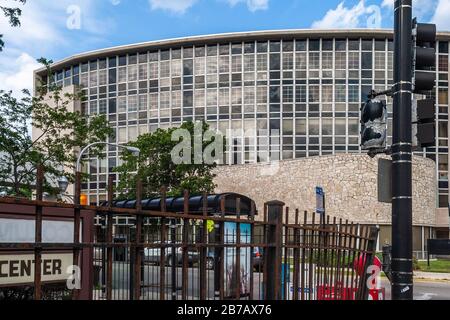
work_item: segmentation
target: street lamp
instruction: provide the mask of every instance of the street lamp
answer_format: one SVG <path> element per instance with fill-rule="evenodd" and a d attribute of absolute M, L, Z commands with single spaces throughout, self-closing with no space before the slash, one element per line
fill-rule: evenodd
<path fill-rule="evenodd" d="M 106 145 L 125 149 L 131 152 L 131 153 L 136 156 L 140 156 L 139 155 L 141 151 L 139 148 L 129 146 L 125 146 L 117 144 L 110 143 L 104 142 L 97 142 L 89 145 L 84 148 L 80 153 L 77 160 L 76 168 L 76 172 L 80 172 L 81 170 L 81 159 L 84 153 L 89 149 L 94 146 L 99 145 Z"/>
<path fill-rule="evenodd" d="M 69 185 L 69 182 L 66 176 L 63 176 L 57 181 L 59 189 L 61 194 L 65 194 Z"/>
<path fill-rule="evenodd" d="M 58 186 L 60 192 L 58 195 L 59 200 L 63 201 L 65 197 L 71 201 L 71 203 L 74 203 L 74 198 L 73 196 L 68 194 L 67 191 L 67 189 L 70 183 L 69 182 L 66 176 L 62 176 L 57 180 Z"/>
<path fill-rule="evenodd" d="M 94 146 L 101 145 L 113 146 L 113 147 L 125 149 L 132 153 L 134 155 L 138 157 L 141 151 L 139 148 L 129 146 L 125 146 L 117 144 L 105 142 L 97 142 L 95 143 L 90 144 L 83 149 L 81 151 L 77 159 L 76 166 L 75 192 L 75 204 L 79 204 L 80 202 L 81 190 L 81 161 L 82 157 L 87 150 Z M 60 183 L 60 188 L 64 187 L 66 182 L 62 181 L 61 185 Z"/>

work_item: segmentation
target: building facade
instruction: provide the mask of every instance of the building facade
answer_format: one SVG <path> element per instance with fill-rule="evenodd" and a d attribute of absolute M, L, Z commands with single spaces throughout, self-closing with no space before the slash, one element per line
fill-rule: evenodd
<path fill-rule="evenodd" d="M 266 148 L 261 141 L 276 135 L 270 144 L 270 151 L 279 153 L 280 160 L 290 160 L 321 156 L 360 153 L 360 107 L 370 90 L 387 90 L 393 83 L 393 33 L 389 30 L 282 30 L 202 36 L 150 42 L 83 53 L 52 64 L 54 73 L 49 80 L 44 69 L 36 71 L 36 80 L 44 83 L 53 81 L 71 90 L 80 86 L 86 98 L 79 106 L 84 114 L 105 114 L 116 133 L 111 142 L 124 143 L 134 140 L 141 134 L 179 125 L 184 121 L 206 120 L 212 128 L 223 132 L 232 129 L 243 133 L 233 138 L 233 147 L 229 150 L 227 159 L 230 164 L 237 162 L 247 164 L 264 161 L 259 155 Z M 428 95 L 436 99 L 437 119 L 436 135 L 438 139 L 436 148 L 427 148 L 415 154 L 435 161 L 436 185 L 436 207 L 448 209 L 449 199 L 448 107 L 449 49 L 450 33 L 438 33 L 436 68 L 437 87 Z M 83 170 L 90 175 L 90 182 L 83 184 L 83 192 L 89 195 L 91 204 L 105 200 L 107 177 L 120 162 L 119 151 L 109 147 L 104 161 L 87 156 Z M 391 142 L 392 120 L 388 124 L 388 146 Z M 392 100 L 388 99 L 389 118 L 392 118 Z M 254 136 L 246 136 L 245 131 L 254 132 Z"/>
<path fill-rule="evenodd" d="M 391 243 L 392 225 L 392 209 L 390 203 L 378 202 L 380 190 L 379 181 L 379 159 L 388 159 L 388 156 L 371 158 L 364 154 L 349 153 L 325 156 L 320 156 L 284 161 L 274 164 L 265 163 L 228 166 L 220 166 L 215 170 L 217 187 L 215 192 L 220 193 L 231 190 L 240 194 L 244 194 L 254 200 L 260 213 L 264 212 L 264 203 L 274 199 L 282 201 L 289 210 L 290 223 L 295 223 L 295 213 L 298 209 L 301 217 L 306 210 L 311 218 L 317 206 L 315 187 L 320 186 L 325 192 L 325 211 L 327 216 L 340 220 L 354 222 L 367 226 L 378 226 L 380 233 L 377 249 L 381 251 L 382 246 L 387 243 Z M 427 245 L 427 238 L 442 237 L 448 238 L 449 233 L 449 224 L 447 211 L 440 216 L 441 212 L 436 211 L 436 182 L 435 165 L 433 160 L 416 156 L 413 161 L 413 208 L 413 250 L 418 258 L 426 257 Z M 446 221 L 442 224 L 441 219 L 446 217 Z"/>

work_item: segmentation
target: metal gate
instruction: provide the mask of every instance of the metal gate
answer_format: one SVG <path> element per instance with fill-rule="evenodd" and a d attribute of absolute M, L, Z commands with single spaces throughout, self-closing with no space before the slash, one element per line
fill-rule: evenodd
<path fill-rule="evenodd" d="M 102 206 L 92 207 L 4 198 L 0 198 L 0 219 L 25 215 L 32 216 L 35 223 L 34 243 L 0 243 L 0 256 L 22 253 L 33 254 L 35 262 L 33 280 L 20 286 L 3 285 L 0 278 L 0 299 L 18 299 L 22 298 L 43 299 L 134 300 L 364 300 L 368 298 L 367 269 L 372 263 L 378 232 L 376 228 L 360 225 L 313 213 L 292 211 L 279 201 L 266 202 L 263 213 L 257 213 L 254 202 L 238 195 L 204 195 L 195 197 L 196 209 L 192 205 L 192 198 L 186 190 L 184 197 L 168 199 L 163 190 L 159 199 L 132 201 L 119 207 L 110 188 L 108 202 Z M 73 257 L 72 264 L 80 268 L 79 286 L 70 291 L 64 281 L 47 283 L 41 275 L 46 266 L 42 264 L 42 256 L 53 252 L 70 252 Z M 56 218 L 58 212 L 63 212 L 66 220 L 71 221 L 73 228 L 73 241 L 69 243 L 45 243 L 42 238 L 43 221 Z M 170 208 L 166 207 L 170 201 L 177 204 Z M 210 204 L 213 197 L 216 206 Z M 143 190 L 140 183 L 137 190 Z M 52 291 L 52 285 L 58 287 Z"/>

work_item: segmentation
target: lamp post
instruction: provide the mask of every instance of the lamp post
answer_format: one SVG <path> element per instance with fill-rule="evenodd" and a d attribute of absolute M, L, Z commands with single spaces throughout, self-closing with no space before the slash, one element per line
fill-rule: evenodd
<path fill-rule="evenodd" d="M 66 176 L 62 176 L 62 177 L 58 179 L 57 184 L 58 182 L 58 187 L 60 192 L 58 196 L 59 196 L 61 201 L 65 200 L 63 199 L 65 198 L 69 199 L 73 204 L 75 200 L 74 197 L 75 196 L 70 195 L 67 193 L 67 189 L 70 183 Z"/>
<path fill-rule="evenodd" d="M 75 204 L 78 205 L 80 204 L 81 188 L 81 163 L 82 157 L 86 151 L 93 147 L 98 145 L 102 145 L 111 146 L 124 149 L 129 151 L 135 155 L 137 156 L 139 155 L 141 151 L 140 149 L 135 147 L 125 146 L 117 144 L 105 142 L 98 142 L 90 144 L 83 149 L 81 151 L 77 159 L 76 166 L 75 190 Z"/>
<path fill-rule="evenodd" d="M 127 150 L 138 156 L 141 152 L 139 148 L 127 146 L 120 145 L 118 144 L 103 142 L 98 142 L 90 144 L 83 149 L 82 150 L 79 155 L 77 161 L 76 168 L 76 172 L 80 172 L 81 170 L 81 159 L 83 155 L 86 151 L 94 146 L 101 145 L 114 146 L 112 147 L 122 148 Z"/>

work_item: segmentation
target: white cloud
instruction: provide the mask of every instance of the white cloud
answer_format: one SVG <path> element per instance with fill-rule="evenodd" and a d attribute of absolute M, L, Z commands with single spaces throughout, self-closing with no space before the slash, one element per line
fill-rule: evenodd
<path fill-rule="evenodd" d="M 5 44 L 4 52 L 0 52 L 0 89 L 6 91 L 12 91 L 15 97 L 23 97 L 22 90 L 27 89 L 32 93 L 33 85 L 33 71 L 40 67 L 33 55 L 47 52 L 56 45 L 61 45 L 66 42 L 60 31 L 55 25 L 51 13 L 30 1 L 26 5 L 22 7 L 21 26 L 15 28 L 10 26 L 7 20 L 0 16 L 0 28 Z"/>
<path fill-rule="evenodd" d="M 163 10 L 171 12 L 177 14 L 183 14 L 198 2 L 198 0 L 148 0 L 150 4 L 152 10 Z M 229 5 L 233 7 L 241 3 L 245 3 L 250 11 L 253 12 L 260 10 L 267 10 L 269 6 L 269 0 L 219 0 L 222 1 L 226 1 Z M 110 0 L 112 1 L 121 3 L 120 0 Z"/>
<path fill-rule="evenodd" d="M 360 27 L 369 28 L 380 28 L 382 25 L 382 17 L 386 18 L 386 14 L 392 17 L 394 13 L 394 4 L 395 0 L 381 0 L 379 6 L 375 5 L 366 5 L 366 0 L 360 0 L 357 4 L 352 7 L 346 7 L 344 0 L 334 9 L 329 10 L 322 19 L 313 23 L 312 28 L 356 28 Z M 447 16 L 450 11 L 450 0 L 413 0 L 413 16 L 417 17 L 421 22 L 438 21 L 438 29 L 450 29 Z M 382 15 L 381 9 L 384 9 Z"/>
<path fill-rule="evenodd" d="M 247 6 L 250 11 L 253 12 L 260 10 L 267 10 L 269 7 L 269 0 L 227 0 L 227 1 L 232 7 L 238 4 L 239 3 L 246 3 Z"/>
<path fill-rule="evenodd" d="M 21 90 L 25 88 L 31 90 L 33 85 L 33 71 L 41 66 L 34 59 L 44 56 L 50 59 L 56 59 L 52 55 L 63 49 L 67 48 L 75 43 L 75 50 L 81 38 L 83 44 L 90 43 L 101 43 L 103 35 L 113 30 L 113 22 L 108 19 L 100 20 L 98 16 L 100 2 L 85 0 L 40 0 L 38 4 L 36 1 L 28 1 L 22 8 L 21 26 L 16 28 L 11 27 L 6 19 L 0 16 L 0 34 L 4 35 L 5 46 L 4 51 L 0 53 L 0 90 L 11 90 L 20 97 Z M 81 30 L 68 30 L 67 25 L 68 14 L 66 9 L 71 5 L 79 7 L 81 15 Z M 7 3 L 6 0 L 0 0 L 0 5 Z"/>
<path fill-rule="evenodd" d="M 437 29 L 441 31 L 450 31 L 450 21 L 449 17 L 450 9 L 450 0 L 439 0 L 436 11 L 432 19 L 432 23 L 434 23 L 437 25 Z"/>
<path fill-rule="evenodd" d="M 12 46 L 12 47 L 21 46 L 33 46 L 47 42 L 62 41 L 62 38 L 59 32 L 52 24 L 50 15 L 44 10 L 42 10 L 32 2 L 25 4 L 22 9 L 21 26 L 15 28 L 10 26 L 7 19 L 0 17 L 0 28 L 1 32 L 4 36 L 4 40 L 7 47 Z"/>
<path fill-rule="evenodd" d="M 75 8 L 79 8 L 81 23 L 81 27 L 80 31 L 85 32 L 89 35 L 104 35 L 110 33 L 115 26 L 115 24 L 112 18 L 106 17 L 100 18 L 98 15 L 101 9 L 102 2 L 98 1 L 86 0 L 61 0 L 57 1 L 47 0 L 40 0 L 41 10 L 45 10 L 51 14 L 51 18 L 50 20 L 56 28 L 67 28 L 67 22 L 70 17 L 70 13 L 67 11 L 69 7 Z M 121 3 L 119 0 L 110 0 L 111 5 L 115 6 Z"/>
<path fill-rule="evenodd" d="M 15 52 L 11 54 L 2 55 L 0 62 L 0 78 L 1 90 L 8 91 L 12 91 L 15 97 L 22 97 L 22 89 L 28 89 L 32 94 L 33 84 L 33 71 L 40 67 L 39 63 L 30 55 L 24 52 Z"/>
<path fill-rule="evenodd" d="M 197 1 L 198 0 L 149 0 L 150 5 L 152 10 L 159 10 L 157 9 L 165 10 L 178 14 L 183 14 L 187 11 L 186 10 L 193 6 Z"/>
<path fill-rule="evenodd" d="M 61 0 L 57 1 L 49 0 L 40 0 L 39 3 L 33 1 L 29 1 L 22 7 L 21 26 L 16 28 L 10 26 L 6 18 L 0 17 L 0 29 L 7 47 L 19 48 L 28 52 L 38 49 L 42 52 L 50 51 L 44 49 L 59 47 L 69 44 L 71 38 L 67 36 L 67 32 L 78 33 L 74 36 L 82 36 L 87 42 L 90 36 L 101 36 L 107 34 L 114 29 L 114 21 L 109 18 L 99 19 L 98 15 L 100 3 L 88 0 Z M 80 28 L 75 30 L 68 29 L 68 20 L 76 13 L 80 13 Z M 68 8 L 78 8 L 79 10 L 68 12 Z M 0 0 L 0 5 L 4 0 Z"/>
<path fill-rule="evenodd" d="M 424 17 L 428 16 L 434 12 L 435 12 L 436 7 L 439 0 L 413 0 L 413 15 L 418 17 L 420 19 L 424 19 Z M 393 13 L 395 0 L 383 0 L 381 6 L 390 10 L 392 10 L 392 15 Z M 445 3 L 449 0 L 444 0 Z"/>
<path fill-rule="evenodd" d="M 312 28 L 321 29 L 346 28 L 353 28 L 362 27 L 377 28 L 381 27 L 381 15 L 379 7 L 373 5 L 371 6 L 366 6 L 364 0 L 362 0 L 357 4 L 350 8 L 345 6 L 345 1 L 341 2 L 335 9 L 330 9 L 321 20 L 313 22 Z"/>

